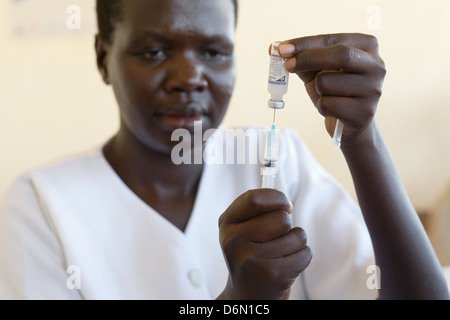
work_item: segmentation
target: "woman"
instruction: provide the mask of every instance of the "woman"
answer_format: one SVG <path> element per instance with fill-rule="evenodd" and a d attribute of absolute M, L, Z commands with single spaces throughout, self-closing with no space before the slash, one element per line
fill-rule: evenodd
<path fill-rule="evenodd" d="M 260 189 L 259 166 L 253 164 L 208 166 L 204 162 L 176 165 L 170 156 L 175 145 L 171 134 L 179 128 L 193 134 L 199 122 L 203 131 L 218 128 L 228 107 L 235 81 L 234 33 L 237 15 L 237 2 L 230 0 L 97 1 L 99 33 L 96 38 L 97 63 L 104 82 L 112 86 L 120 111 L 121 128 L 104 146 L 59 164 L 32 170 L 13 184 L 2 205 L 2 258 L 0 273 L 2 296 L 7 298 L 120 299 L 285 299 L 314 298 L 448 299 L 448 294 L 439 264 L 403 187 L 374 118 L 385 73 L 384 63 L 378 54 L 378 43 L 374 37 L 358 34 L 321 35 L 284 41 L 280 47 L 280 54 L 287 59 L 286 68 L 301 78 L 313 103 L 326 118 L 325 127 L 331 133 L 337 118 L 345 124 L 341 149 L 350 168 L 359 200 L 360 210 L 327 173 L 317 164 L 298 137 L 288 129 L 280 134 L 280 162 L 277 189 Z M 381 281 L 369 286 L 369 273 L 375 262 Z"/>

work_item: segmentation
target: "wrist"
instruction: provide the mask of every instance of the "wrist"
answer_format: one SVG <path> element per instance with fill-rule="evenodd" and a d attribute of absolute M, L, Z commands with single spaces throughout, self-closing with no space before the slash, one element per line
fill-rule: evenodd
<path fill-rule="evenodd" d="M 362 152 L 360 151 L 372 150 L 379 145 L 381 136 L 377 125 L 374 119 L 362 132 L 349 138 L 349 139 L 342 141 L 341 150 L 345 155 L 349 155 Z"/>

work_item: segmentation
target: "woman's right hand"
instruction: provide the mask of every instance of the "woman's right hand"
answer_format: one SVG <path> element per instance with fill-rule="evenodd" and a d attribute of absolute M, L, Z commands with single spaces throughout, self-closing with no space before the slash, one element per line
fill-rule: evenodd
<path fill-rule="evenodd" d="M 218 299 L 233 299 L 276 300 L 289 298 L 290 289 L 296 278 L 310 263 L 312 256 L 310 248 L 306 244 L 306 235 L 303 229 L 296 227 L 292 229 L 290 215 L 293 209 L 292 205 L 284 193 L 273 189 L 258 189 L 248 191 L 237 198 L 219 218 L 220 242 L 229 272 L 229 277 L 226 287 Z"/>

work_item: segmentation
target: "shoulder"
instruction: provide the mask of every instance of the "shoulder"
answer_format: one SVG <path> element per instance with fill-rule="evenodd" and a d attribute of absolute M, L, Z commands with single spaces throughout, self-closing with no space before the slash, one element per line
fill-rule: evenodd
<path fill-rule="evenodd" d="M 86 183 L 107 168 L 106 161 L 102 154 L 101 147 L 95 147 L 84 152 L 67 156 L 33 168 L 16 177 L 3 196 L 3 202 L 9 202 L 15 199 L 18 201 L 33 198 L 39 199 L 45 194 L 69 194 L 75 188 L 81 188 L 86 187 Z"/>
<path fill-rule="evenodd" d="M 34 168 L 25 173 L 31 177 L 38 175 L 52 175 L 65 174 L 82 169 L 90 168 L 99 164 L 103 161 L 102 151 L 100 147 L 96 147 L 80 153 L 70 155 L 60 158 L 48 163 Z"/>
<path fill-rule="evenodd" d="M 95 147 L 84 152 L 67 156 L 56 160 L 50 163 L 31 169 L 26 175 L 37 187 L 44 186 L 47 182 L 50 183 L 55 184 L 60 187 L 75 183 L 76 182 L 92 178 L 104 171 L 107 164 L 100 147 Z"/>

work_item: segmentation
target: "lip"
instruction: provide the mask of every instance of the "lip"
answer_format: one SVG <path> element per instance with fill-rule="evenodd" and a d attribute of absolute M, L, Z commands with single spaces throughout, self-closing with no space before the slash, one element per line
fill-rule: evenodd
<path fill-rule="evenodd" d="M 192 103 L 184 106 L 179 106 L 171 108 L 165 108 L 156 112 L 156 114 L 160 121 L 162 125 L 168 129 L 173 130 L 182 128 L 186 129 L 190 131 L 194 129 L 195 123 L 198 121 L 203 121 L 207 114 L 204 108 L 200 104 L 196 104 Z"/>
<path fill-rule="evenodd" d="M 160 115 L 160 117 L 162 124 L 166 127 L 168 127 L 174 130 L 177 129 L 186 129 L 190 131 L 193 130 L 197 121 L 203 121 L 204 117 L 202 113 L 197 115 L 188 116 L 168 115 Z"/>

